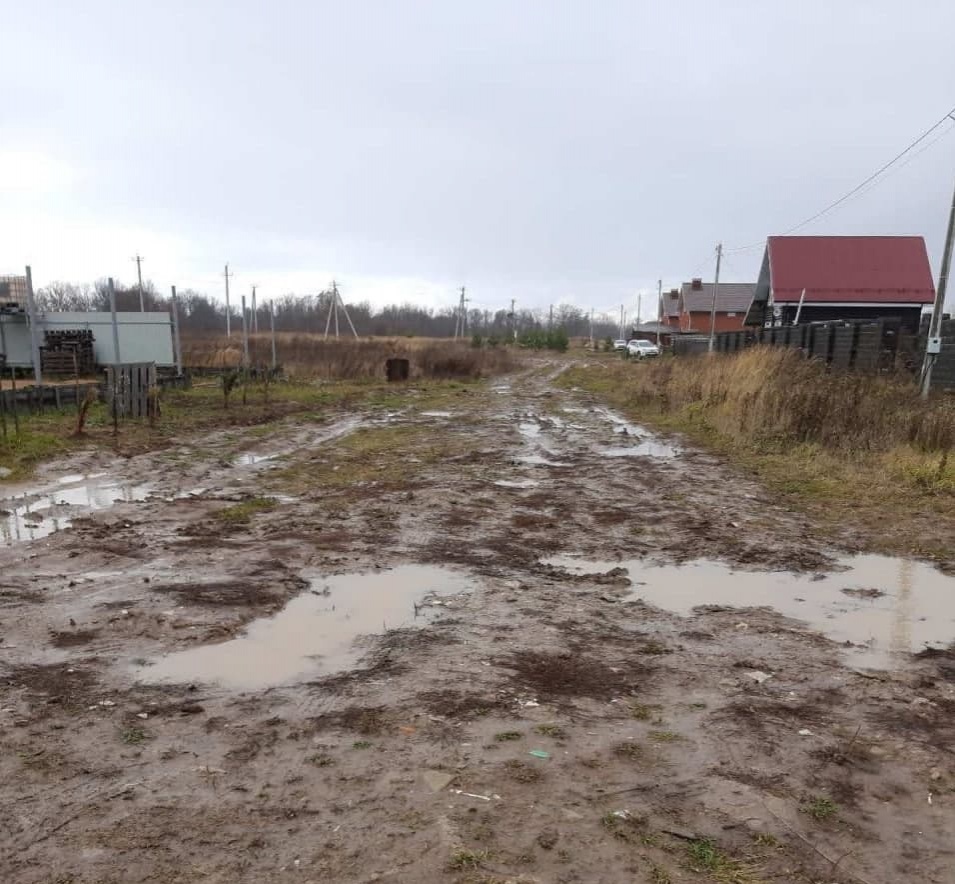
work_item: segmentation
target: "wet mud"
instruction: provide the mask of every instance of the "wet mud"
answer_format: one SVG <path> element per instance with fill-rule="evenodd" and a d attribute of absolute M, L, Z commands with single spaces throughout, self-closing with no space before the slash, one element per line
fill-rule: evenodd
<path fill-rule="evenodd" d="M 718 457 L 649 431 L 583 394 L 555 386 L 559 363 L 542 360 L 506 379 L 456 390 L 446 406 L 418 406 L 412 384 L 399 411 L 288 416 L 262 429 L 235 426 L 122 460 L 93 452 L 44 467 L 33 482 L 0 490 L 0 718 L 5 750 L 0 756 L 0 880 L 16 882 L 496 882 L 946 882 L 954 880 L 955 602 L 952 581 L 927 563 L 860 554 L 854 539 L 825 532 Z"/>

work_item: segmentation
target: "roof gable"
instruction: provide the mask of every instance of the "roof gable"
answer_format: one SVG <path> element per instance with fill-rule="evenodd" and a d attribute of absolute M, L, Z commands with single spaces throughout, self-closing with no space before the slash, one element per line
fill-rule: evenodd
<path fill-rule="evenodd" d="M 934 301 L 934 287 L 924 239 L 917 236 L 771 236 L 766 242 L 773 302 L 798 301 L 804 288 L 806 302 L 875 302 L 925 304 Z"/>

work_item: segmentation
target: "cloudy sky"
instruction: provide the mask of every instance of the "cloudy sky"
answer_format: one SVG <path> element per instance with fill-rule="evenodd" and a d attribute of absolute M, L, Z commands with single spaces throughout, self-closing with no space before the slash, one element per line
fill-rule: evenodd
<path fill-rule="evenodd" d="M 144 274 L 163 290 L 172 283 L 221 295 L 223 263 L 230 261 L 236 294 L 257 283 L 263 296 L 317 291 L 335 276 L 347 299 L 450 304 L 465 283 L 476 306 L 543 305 L 563 300 L 603 310 L 699 274 L 712 276 L 714 245 L 747 246 L 787 230 L 854 186 L 955 106 L 955 3 L 945 0 L 772 3 L 765 0 L 629 2 L 569 0 L 390 2 L 304 0 L 0 2 L 3 42 L 0 83 L 0 274 L 32 263 L 37 284 L 56 279 L 135 278 L 134 253 L 145 255 Z M 924 234 L 936 274 L 955 174 L 955 122 L 949 122 L 911 159 L 871 189 L 800 233 Z M 761 250 L 729 252 L 723 279 L 754 280 Z"/>

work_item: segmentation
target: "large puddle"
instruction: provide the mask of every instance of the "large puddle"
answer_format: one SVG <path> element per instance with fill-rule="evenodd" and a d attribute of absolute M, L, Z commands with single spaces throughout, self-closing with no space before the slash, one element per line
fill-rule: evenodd
<path fill-rule="evenodd" d="M 252 622 L 241 637 L 219 644 L 202 646 L 167 655 L 148 668 L 136 671 L 142 680 L 152 682 L 214 682 L 229 688 L 250 690 L 282 685 L 355 667 L 364 651 L 354 643 L 361 635 L 380 634 L 392 628 L 427 623 L 433 608 L 431 600 L 472 589 L 472 582 L 462 574 L 440 567 L 408 565 L 388 570 L 314 578 L 311 589 L 292 599 L 277 615 Z"/>
<path fill-rule="evenodd" d="M 39 487 L 25 487 L 19 492 L 0 499 L 0 542 L 7 545 L 40 539 L 70 526 L 73 518 L 104 509 L 121 502 L 133 502 L 145 500 L 152 490 L 149 483 L 127 483 L 111 478 L 103 472 L 85 475 L 77 474 L 64 476 L 55 482 Z"/>
<path fill-rule="evenodd" d="M 946 647 L 955 640 L 955 579 L 926 564 L 912 560 L 873 555 L 847 557 L 839 563 L 846 569 L 817 575 L 786 572 L 756 572 L 736 570 L 724 563 L 702 560 L 682 565 L 658 566 L 638 560 L 612 561 L 588 561 L 570 557 L 547 558 L 544 563 L 578 574 L 603 573 L 613 568 L 626 567 L 633 585 L 632 595 L 660 608 L 688 617 L 696 606 L 769 607 L 787 616 L 804 621 L 836 642 L 847 643 L 846 652 L 852 665 L 869 668 L 894 668 L 911 654 L 929 647 Z M 747 620 L 741 611 L 740 622 Z"/>
<path fill-rule="evenodd" d="M 634 444 L 621 444 L 597 449 L 598 453 L 607 457 L 647 457 L 666 460 L 677 457 L 681 451 L 679 446 L 662 440 L 641 426 L 630 422 L 610 409 L 599 407 L 593 410 L 601 419 L 611 424 L 615 435 L 632 438 Z"/>

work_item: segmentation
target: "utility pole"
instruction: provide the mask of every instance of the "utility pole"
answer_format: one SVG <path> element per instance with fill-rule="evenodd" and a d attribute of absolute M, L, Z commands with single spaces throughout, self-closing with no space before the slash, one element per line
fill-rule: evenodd
<path fill-rule="evenodd" d="M 590 346 L 591 350 L 594 350 L 594 327 L 593 322 L 594 310 L 595 309 L 591 308 L 590 313 Z"/>
<path fill-rule="evenodd" d="M 230 273 L 228 263 L 226 263 L 224 272 L 225 284 L 226 325 L 227 337 L 231 338 L 231 315 L 229 289 L 229 277 L 235 275 Z"/>
<path fill-rule="evenodd" d="M 936 295 L 929 327 L 922 370 L 921 389 L 922 398 L 927 398 L 930 392 L 933 367 L 941 351 L 941 325 L 955 234 L 955 194 L 953 194 L 953 201 L 951 206 Z"/>
<path fill-rule="evenodd" d="M 108 281 L 109 302 L 110 306 L 113 342 L 114 349 L 113 360 L 113 364 L 117 366 L 120 364 L 120 347 L 117 316 L 115 291 L 113 278 L 111 276 Z M 116 387 L 118 386 L 118 370 L 114 375 L 114 408 L 115 406 Z"/>
<path fill-rule="evenodd" d="M 708 352 L 713 353 L 715 346 L 715 331 L 716 317 L 717 299 L 722 251 L 722 243 L 719 243 L 716 251 L 717 257 L 711 309 L 711 326 L 709 339 Z"/>
<path fill-rule="evenodd" d="M 624 337 L 624 306 L 625 305 L 621 304 L 620 311 L 620 316 L 619 335 L 622 340 Z"/>
<path fill-rule="evenodd" d="M 335 337 L 339 338 L 339 327 L 338 310 L 340 306 L 344 315 L 355 338 L 358 338 L 357 332 L 339 293 L 337 286 L 337 282 L 333 279 L 325 330 L 324 339 L 328 339 L 329 329 L 334 315 Z"/>
<path fill-rule="evenodd" d="M 257 286 L 253 283 L 252 288 L 251 301 L 252 327 L 253 333 L 257 335 L 259 332 L 259 328 L 257 312 L 256 291 Z"/>
<path fill-rule="evenodd" d="M 636 325 L 638 329 L 641 323 L 642 309 L 642 292 L 638 293 L 637 316 L 636 321 Z"/>
<path fill-rule="evenodd" d="M 141 269 L 141 263 L 144 258 L 137 253 L 133 259 L 137 265 L 138 284 L 139 290 L 140 312 L 145 312 L 143 283 Z"/>
<path fill-rule="evenodd" d="M 271 343 L 272 359 L 272 370 L 274 371 L 277 367 L 277 357 L 275 331 L 275 322 L 274 301 L 270 300 L 269 304 L 270 320 Z"/>
<path fill-rule="evenodd" d="M 244 294 L 241 297 L 242 323 L 243 361 L 243 365 L 247 370 L 250 364 L 249 355 L 249 351 L 248 328 L 246 306 L 246 299 Z"/>
<path fill-rule="evenodd" d="M 551 304 L 549 309 L 549 313 L 548 330 L 552 329 L 553 325 L 553 304 Z"/>
<path fill-rule="evenodd" d="M 658 322 L 662 325 L 664 316 L 663 309 L 662 286 L 662 278 L 658 282 Z"/>
<path fill-rule="evenodd" d="M 27 307 L 30 328 L 31 358 L 33 363 L 34 375 L 39 400 L 42 383 L 42 366 L 39 342 L 39 332 L 38 319 L 32 279 L 32 267 L 28 264 L 25 268 Z M 16 406 L 14 395 L 14 408 Z M 109 284 L 112 290 L 112 283 Z"/>
<path fill-rule="evenodd" d="M 183 373 L 182 364 L 182 355 L 178 309 L 178 302 L 176 290 L 176 285 L 171 285 L 171 305 L 173 328 L 174 357 L 176 362 L 177 372 L 177 376 L 181 377 Z"/>

